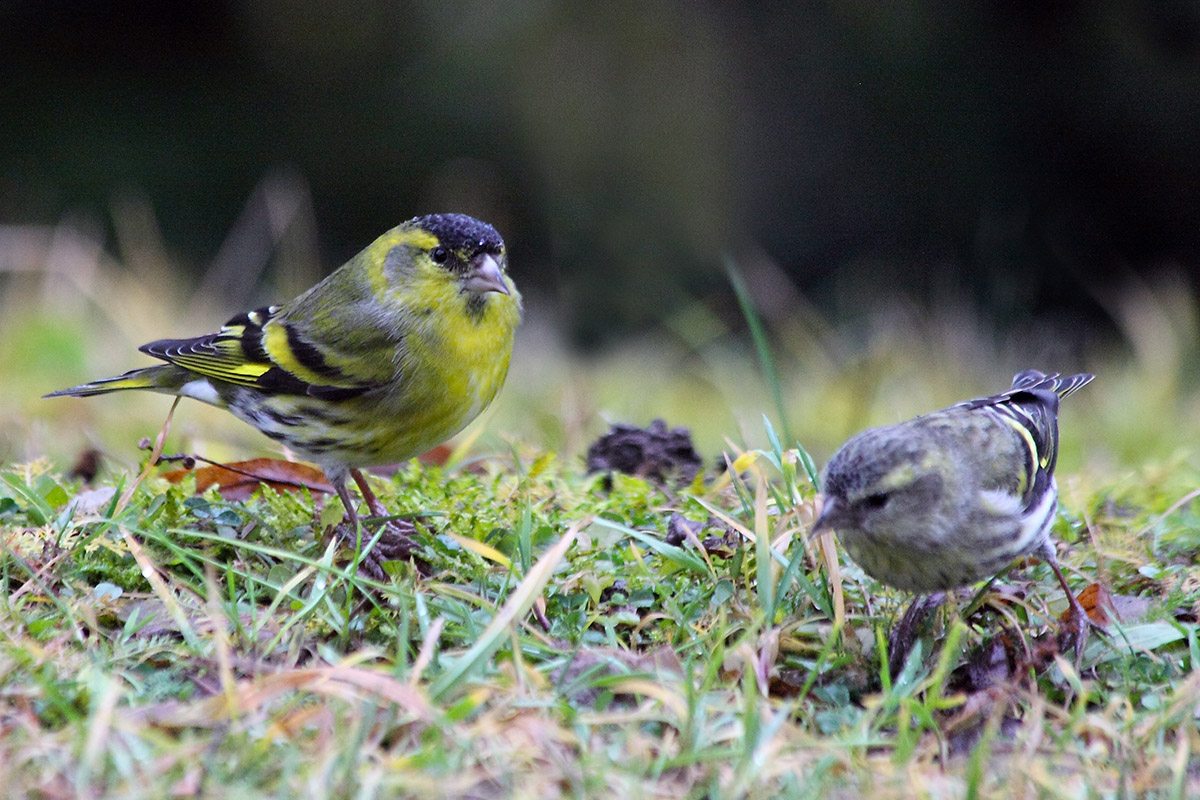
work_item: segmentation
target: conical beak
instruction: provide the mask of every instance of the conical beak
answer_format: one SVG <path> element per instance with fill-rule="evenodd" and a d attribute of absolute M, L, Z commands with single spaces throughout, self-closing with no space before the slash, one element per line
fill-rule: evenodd
<path fill-rule="evenodd" d="M 833 531 L 843 511 L 843 506 L 836 497 L 824 497 L 821 513 L 815 521 L 811 529 L 810 535 L 815 536 L 826 531 Z"/>
<path fill-rule="evenodd" d="M 496 259 L 489 253 L 481 253 L 474 258 L 471 263 L 471 269 L 464 282 L 466 289 L 477 296 L 490 292 L 499 292 L 507 295 L 511 294 L 500 266 Z"/>

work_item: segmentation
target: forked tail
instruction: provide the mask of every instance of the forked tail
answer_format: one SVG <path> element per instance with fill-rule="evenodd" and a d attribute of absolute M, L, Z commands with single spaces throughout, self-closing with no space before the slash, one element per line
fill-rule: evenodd
<path fill-rule="evenodd" d="M 1081 388 L 1093 380 L 1094 374 L 1082 373 L 1067 377 L 1063 377 L 1058 373 L 1045 374 L 1033 369 L 1027 369 L 1017 374 L 1014 378 L 1010 392 L 1014 390 L 1030 391 L 1039 390 L 1053 391 L 1060 398 L 1064 398 Z"/>

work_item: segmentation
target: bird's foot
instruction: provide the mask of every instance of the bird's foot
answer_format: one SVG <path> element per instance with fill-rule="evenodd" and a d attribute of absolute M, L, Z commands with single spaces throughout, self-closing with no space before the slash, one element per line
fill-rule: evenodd
<path fill-rule="evenodd" d="M 1107 632 L 1104 627 L 1093 620 L 1085 609 L 1075 598 L 1071 597 L 1072 602 L 1067 611 L 1062 617 L 1057 636 L 1058 649 L 1060 653 L 1073 652 L 1073 663 L 1077 672 L 1081 671 L 1083 654 L 1090 634 L 1093 630 L 1101 636 L 1106 636 Z"/>
<path fill-rule="evenodd" d="M 358 524 L 348 518 L 338 525 L 335 532 L 351 550 L 359 551 L 358 570 L 361 575 L 380 581 L 385 581 L 387 577 L 382 565 L 388 561 L 403 561 L 411 559 L 421 546 L 416 539 L 417 528 L 408 520 L 388 520 L 380 531 L 375 531 L 372 526 Z M 419 567 L 423 563 L 417 558 Z"/>
<path fill-rule="evenodd" d="M 945 601 L 945 592 L 934 592 L 934 593 L 914 599 L 899 621 L 891 631 L 888 638 L 888 664 L 889 672 L 893 681 L 899 675 L 930 614 Z"/>

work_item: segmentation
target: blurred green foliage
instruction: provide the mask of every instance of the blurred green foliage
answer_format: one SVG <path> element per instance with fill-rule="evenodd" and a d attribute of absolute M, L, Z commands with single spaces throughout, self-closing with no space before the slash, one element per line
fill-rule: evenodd
<path fill-rule="evenodd" d="M 852 432 L 999 388 L 1022 367 L 1098 372 L 1100 379 L 1079 402 L 1079 419 L 1100 419 L 1083 449 L 1108 468 L 1173 456 L 1200 420 L 1200 327 L 1188 257 L 1200 227 L 1183 224 L 1200 204 L 1195 158 L 1200 126 L 1193 114 L 1200 18 L 1190 6 L 990 4 L 939 7 L 917 0 L 870 7 L 849 0 L 789 7 L 703 3 L 395 3 L 367 0 L 335 7 L 307 0 L 138 3 L 51 0 L 0 5 L 0 59 L 13 79 L 0 88 L 0 329 L 0 459 L 73 458 L 86 437 L 128 466 L 165 411 L 162 398 L 138 396 L 91 403 L 42 402 L 42 392 L 144 363 L 134 350 L 146 340 L 208 331 L 238 311 L 296 295 L 401 217 L 436 208 L 463 210 L 494 222 L 506 236 L 528 308 L 510 382 L 489 428 L 578 454 L 609 419 L 644 423 L 656 417 L 693 427 L 706 453 L 759 440 L 761 409 L 772 407 L 722 264 L 736 262 L 779 361 L 785 410 L 796 436 L 820 458 Z M 214 458 L 260 450 L 265 442 L 219 413 L 190 403 L 178 419 L 179 448 L 204 447 Z M 578 344 L 610 342 L 610 347 L 572 361 Z"/>
<path fill-rule="evenodd" d="M 122 246 L 121 208 L 142 202 L 179 268 L 198 277 L 217 261 L 233 279 L 209 287 L 236 291 L 290 225 L 305 228 L 306 252 L 273 253 L 288 266 L 301 255 L 328 270 L 403 217 L 435 210 L 461 210 L 494 222 L 510 241 L 518 281 L 545 293 L 576 344 L 596 344 L 655 323 L 694 298 L 727 293 L 720 267 L 722 254 L 774 262 L 836 322 L 861 320 L 863 312 L 904 297 L 930 308 L 955 299 L 1007 330 L 1049 313 L 1113 329 L 1099 292 L 1164 267 L 1195 275 L 1200 229 L 1200 8 L 1189 2 L 1007 3 L 942 4 L 913 0 L 877 5 L 848 0 L 811 4 L 483 2 L 361 0 L 334 5 L 305 0 L 179 0 L 151 5 L 128 0 L 18 0 L 0 5 L 0 64 L 8 78 L 0 89 L 0 221 L 56 224 L 69 214 L 90 216 L 111 248 Z"/>

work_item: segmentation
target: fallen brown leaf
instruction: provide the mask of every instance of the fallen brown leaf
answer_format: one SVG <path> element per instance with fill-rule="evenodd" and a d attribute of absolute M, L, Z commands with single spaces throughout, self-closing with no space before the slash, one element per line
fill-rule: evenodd
<path fill-rule="evenodd" d="M 440 444 L 424 453 L 419 456 L 419 460 L 423 464 L 427 465 L 444 466 L 453 452 L 453 448 L 445 444 Z"/>
<path fill-rule="evenodd" d="M 952 691 L 972 695 L 990 690 L 997 686 L 1003 686 L 1014 678 L 1013 665 L 1015 654 L 1009 650 L 1017 644 L 1011 636 L 1002 633 L 972 650 L 964 664 L 955 669 L 950 684 Z"/>
<path fill-rule="evenodd" d="M 1077 599 L 1087 613 L 1090 620 L 1095 624 L 1102 627 L 1107 627 L 1111 622 L 1109 612 L 1113 607 L 1112 599 L 1107 590 L 1098 583 L 1091 583 L 1076 595 Z M 1059 618 L 1066 622 L 1070 614 L 1070 607 Z"/>
<path fill-rule="evenodd" d="M 224 499 L 234 501 L 248 499 L 263 483 L 278 491 L 294 491 L 307 487 L 310 491 L 331 494 L 335 491 L 320 469 L 301 463 L 265 458 L 260 458 L 224 465 L 210 465 L 198 468 L 173 470 L 162 475 L 168 481 L 177 484 L 190 474 L 196 477 L 196 493 L 202 493 L 215 484 Z"/>

